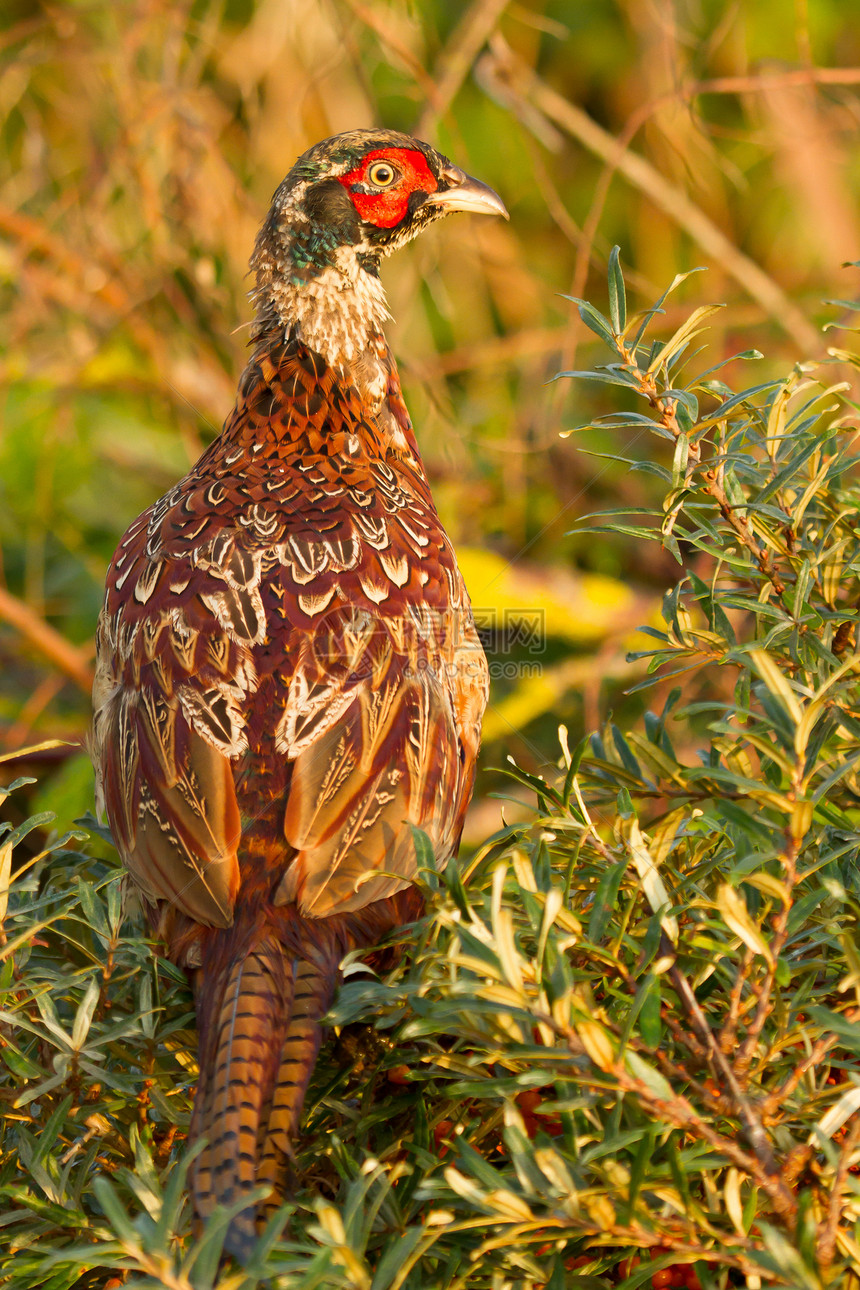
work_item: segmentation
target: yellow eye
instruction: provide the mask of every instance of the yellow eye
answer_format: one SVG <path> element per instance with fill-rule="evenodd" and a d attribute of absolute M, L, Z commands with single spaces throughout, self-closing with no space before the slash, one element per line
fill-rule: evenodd
<path fill-rule="evenodd" d="M 368 180 L 375 186 L 379 188 L 388 188 L 393 184 L 398 176 L 398 172 L 393 165 L 385 161 L 376 161 L 368 168 L 367 175 Z"/>

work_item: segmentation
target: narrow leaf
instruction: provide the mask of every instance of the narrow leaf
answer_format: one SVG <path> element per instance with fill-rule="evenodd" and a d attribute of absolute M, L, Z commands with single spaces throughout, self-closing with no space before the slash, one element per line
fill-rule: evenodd
<path fill-rule="evenodd" d="M 721 884 L 717 896 L 717 907 L 727 925 L 753 953 L 758 954 L 765 959 L 768 964 L 772 966 L 774 961 L 772 952 L 761 931 L 753 921 L 742 896 L 728 884 Z"/>
<path fill-rule="evenodd" d="M 618 245 L 612 248 L 609 259 L 608 274 L 610 317 L 615 333 L 620 334 L 626 326 L 626 296 L 624 280 L 619 261 L 620 249 Z"/>

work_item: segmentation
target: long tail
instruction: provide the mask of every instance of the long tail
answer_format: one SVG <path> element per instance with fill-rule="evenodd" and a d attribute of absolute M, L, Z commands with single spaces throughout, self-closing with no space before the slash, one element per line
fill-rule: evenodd
<path fill-rule="evenodd" d="M 192 1125 L 192 1137 L 207 1140 L 193 1167 L 194 1206 L 199 1218 L 204 1221 L 220 1205 L 232 1205 L 258 1185 L 267 1185 L 276 1193 L 282 1192 L 307 1086 L 321 1043 L 321 1018 L 329 1007 L 338 979 L 337 960 L 292 958 L 276 939 L 266 936 L 226 970 L 203 972 L 197 1007 L 201 1041 L 200 1077 Z M 256 1207 L 250 1203 L 231 1223 L 223 1248 L 243 1262 L 249 1257 L 256 1235 Z"/>

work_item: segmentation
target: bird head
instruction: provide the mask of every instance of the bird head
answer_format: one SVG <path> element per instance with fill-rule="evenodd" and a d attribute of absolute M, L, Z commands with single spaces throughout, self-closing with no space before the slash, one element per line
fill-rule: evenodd
<path fill-rule="evenodd" d="M 343 248 L 352 248 L 360 268 L 375 273 L 382 257 L 407 242 L 430 223 L 455 210 L 509 216 L 501 200 L 491 188 L 468 175 L 426 143 L 395 131 L 364 129 L 340 134 L 315 145 L 302 155 L 276 191 L 252 260 L 253 268 L 272 267 L 298 285 L 307 282 L 332 265 L 343 262 Z"/>

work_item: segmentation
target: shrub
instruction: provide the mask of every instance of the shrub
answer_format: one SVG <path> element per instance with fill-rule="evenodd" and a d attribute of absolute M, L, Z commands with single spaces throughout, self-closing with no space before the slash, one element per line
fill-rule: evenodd
<path fill-rule="evenodd" d="M 192 1240 L 181 1159 L 194 1071 L 187 994 L 170 965 L 152 958 L 141 934 L 121 934 L 120 880 L 109 853 L 71 851 L 67 837 L 17 875 L 9 897 L 0 998 L 0 1080 L 7 1113 L 0 1162 L 0 1277 L 13 1287 L 99 1286 L 118 1272 L 136 1286 L 207 1287 L 360 1287 L 364 1290 L 532 1287 L 597 1286 L 857 1286 L 860 1282 L 860 1064 L 860 954 L 857 949 L 860 723 L 856 683 L 860 505 L 845 384 L 821 385 L 811 364 L 735 393 L 723 379 L 735 361 L 699 372 L 696 340 L 710 309 L 698 309 L 669 340 L 651 340 L 662 304 L 629 321 L 617 251 L 610 259 L 608 318 L 578 300 L 581 317 L 611 349 L 611 363 L 576 376 L 619 389 L 625 408 L 605 420 L 658 440 L 653 459 L 625 462 L 658 478 L 665 496 L 656 509 L 603 515 L 594 531 L 669 547 L 680 575 L 663 600 L 662 625 L 645 627 L 647 675 L 634 686 L 658 698 L 639 726 L 623 731 L 612 722 L 571 751 L 562 730 L 560 762 L 542 777 L 509 768 L 536 796 L 533 819 L 504 829 L 437 878 L 427 857 L 428 914 L 407 936 L 412 951 L 381 976 L 352 964 L 332 1015 L 337 1030 L 316 1071 L 297 1163 L 303 1187 L 273 1221 L 248 1272 L 217 1272 L 223 1225 Z M 6 873 L 21 829 L 3 838 Z"/>

